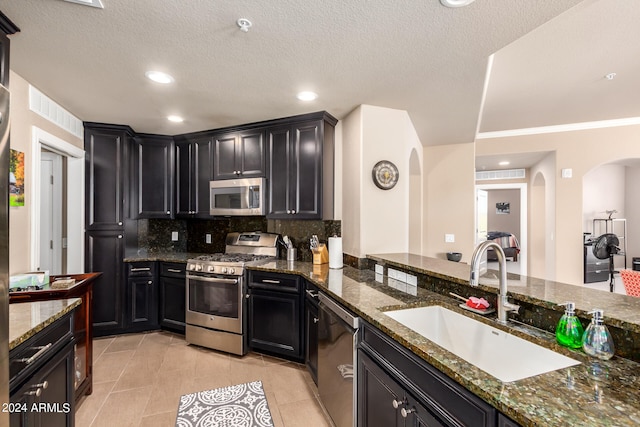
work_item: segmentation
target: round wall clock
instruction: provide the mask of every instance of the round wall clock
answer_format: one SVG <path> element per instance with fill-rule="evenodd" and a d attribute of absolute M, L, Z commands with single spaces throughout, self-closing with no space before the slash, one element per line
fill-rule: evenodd
<path fill-rule="evenodd" d="M 376 186 L 384 190 L 388 190 L 394 187 L 397 182 L 399 177 L 399 173 L 397 167 L 393 163 L 389 161 L 383 160 L 375 164 L 372 170 L 372 178 Z"/>

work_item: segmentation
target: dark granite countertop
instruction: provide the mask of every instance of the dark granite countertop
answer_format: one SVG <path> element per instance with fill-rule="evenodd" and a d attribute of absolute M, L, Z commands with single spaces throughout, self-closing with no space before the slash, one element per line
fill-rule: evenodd
<path fill-rule="evenodd" d="M 182 252 L 151 251 L 141 250 L 136 252 L 126 253 L 124 258 L 124 262 L 132 262 L 155 261 L 167 262 L 186 263 L 187 260 L 195 258 L 201 255 L 205 255 L 204 253 Z"/>
<path fill-rule="evenodd" d="M 524 426 L 636 426 L 640 424 L 640 402 L 637 398 L 637 391 L 640 387 L 640 364 L 617 356 L 607 362 L 588 357 L 583 351 L 569 350 L 556 344 L 554 335 L 524 325 L 512 324 L 504 327 L 493 320 L 460 309 L 456 300 L 422 288 L 417 288 L 417 295 L 413 296 L 390 287 L 386 276 L 382 276 L 383 283 L 377 283 L 374 271 L 356 269 L 346 266 L 342 269 L 332 270 L 326 265 L 317 265 L 307 262 L 288 262 L 284 260 L 278 260 L 248 269 L 299 275 L 309 280 L 363 319 L 387 334 L 399 343 L 502 412 Z M 504 383 L 433 343 L 385 315 L 384 311 L 430 305 L 440 305 L 553 350 L 580 361 L 580 365 L 551 372 L 510 383 Z M 635 322 L 632 311 L 636 301 L 620 295 L 616 297 L 605 292 L 531 278 L 509 275 L 509 294 L 520 300 L 550 307 L 569 298 L 575 302 L 580 310 L 587 311 L 597 306 L 604 309 L 607 322 L 617 322 L 621 325 L 640 329 L 640 309 Z M 409 254 L 382 254 L 368 256 L 374 260 L 408 271 L 429 275 L 468 287 L 469 265 Z M 193 253 L 149 253 L 126 257 L 125 262 L 158 261 L 183 262 L 198 255 Z M 497 278 L 482 277 L 478 288 L 496 294 Z"/>
<path fill-rule="evenodd" d="M 299 262 L 291 263 L 279 259 L 250 269 L 301 275 L 315 284 L 363 319 L 386 333 L 402 345 L 499 410 L 521 424 L 527 426 L 636 426 L 640 424 L 640 403 L 637 398 L 637 391 L 640 386 L 640 364 L 618 357 L 605 361 L 590 358 L 581 351 L 574 351 L 556 345 L 554 335 L 521 325 L 503 326 L 494 321 L 461 309 L 455 300 L 419 287 L 415 297 L 389 287 L 386 275 L 382 278 L 383 283 L 376 282 L 374 271 L 345 267 L 339 270 L 330 270 L 326 264 L 321 266 Z M 383 311 L 438 304 L 551 349 L 580 361 L 580 365 L 551 372 L 510 383 L 504 383 L 431 342 L 384 314 Z M 460 280 L 464 266 L 458 264 Z"/>
<path fill-rule="evenodd" d="M 590 318 L 588 312 L 596 308 L 604 310 L 604 320 L 606 324 L 618 327 L 629 331 L 640 332 L 640 298 L 602 291 L 589 288 L 509 273 L 508 278 L 508 294 L 519 301 L 529 303 L 562 312 L 564 310 L 557 305 L 572 300 L 576 305 L 576 313 L 583 318 Z M 404 270 L 428 275 L 465 285 L 469 285 L 470 266 L 465 263 L 459 263 L 411 254 L 401 253 L 367 255 L 370 259 L 391 266 L 395 266 Z M 498 274 L 492 270 L 487 274 L 483 275 L 480 279 L 479 289 L 493 293 L 497 293 L 498 283 Z"/>
<path fill-rule="evenodd" d="M 25 341 L 81 304 L 81 299 L 77 298 L 70 299 L 54 300 L 33 302 L 13 303 L 9 305 L 9 350 L 12 350 Z"/>

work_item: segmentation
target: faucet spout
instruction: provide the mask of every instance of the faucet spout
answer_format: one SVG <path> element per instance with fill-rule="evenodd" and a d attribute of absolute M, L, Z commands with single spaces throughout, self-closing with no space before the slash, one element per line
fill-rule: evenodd
<path fill-rule="evenodd" d="M 499 290 L 497 302 L 498 320 L 501 323 L 507 323 L 507 313 L 510 311 L 518 312 L 520 307 L 515 304 L 509 303 L 507 293 L 507 278 L 506 257 L 502 248 L 495 241 L 485 241 L 478 245 L 474 251 L 471 259 L 470 286 L 478 286 L 480 263 L 484 254 L 489 248 L 493 248 L 496 252 L 499 265 Z"/>

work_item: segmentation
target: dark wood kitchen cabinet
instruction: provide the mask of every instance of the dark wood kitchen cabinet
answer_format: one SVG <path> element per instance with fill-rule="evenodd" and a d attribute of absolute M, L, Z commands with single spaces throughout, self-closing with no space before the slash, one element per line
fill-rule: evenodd
<path fill-rule="evenodd" d="M 123 231 L 95 231 L 86 233 L 86 244 L 85 271 L 103 272 L 101 276 L 96 279 L 93 290 L 93 332 L 96 337 L 122 332 L 124 327 L 125 299 L 123 288 L 124 283 L 124 265 L 123 261 L 124 249 L 124 240 Z"/>
<path fill-rule="evenodd" d="M 126 297 L 127 303 L 126 328 L 126 332 L 137 332 L 154 329 L 158 328 L 158 292 L 156 267 L 157 262 L 139 262 L 127 263 L 127 280 Z"/>
<path fill-rule="evenodd" d="M 160 135 L 138 134 L 135 139 L 134 162 L 136 166 L 134 179 L 136 200 L 132 201 L 137 210 L 137 218 L 173 218 L 174 212 L 174 172 L 175 168 L 174 159 L 174 141 L 172 137 Z"/>
<path fill-rule="evenodd" d="M 182 263 L 176 263 L 160 262 L 159 282 L 160 288 L 160 325 L 162 329 L 166 329 L 183 334 L 185 334 L 186 320 L 185 322 L 186 308 L 186 264 Z"/>
<path fill-rule="evenodd" d="M 176 147 L 175 169 L 176 183 L 175 216 L 182 218 L 210 218 L 209 183 L 213 178 L 213 138 L 210 134 L 196 137 L 177 137 L 175 141 Z"/>
<path fill-rule="evenodd" d="M 86 203 L 85 216 L 85 223 L 88 231 L 99 230 L 123 230 L 124 222 L 128 214 L 130 191 L 129 183 L 130 175 L 129 165 L 133 132 L 128 126 L 112 125 L 84 122 L 85 131 L 84 140 L 86 156 L 85 175 L 85 199 Z"/>
<path fill-rule="evenodd" d="M 0 13 L 0 82 L 4 87 L 9 88 L 10 55 L 10 41 L 7 36 L 19 32 L 20 30 L 10 19 L 1 12 Z"/>
<path fill-rule="evenodd" d="M 248 130 L 222 134 L 216 136 L 214 142 L 214 180 L 245 178 L 265 177 L 265 153 L 264 130 L 263 128 Z"/>
<path fill-rule="evenodd" d="M 10 402 L 13 407 L 10 415 L 10 426 L 29 427 L 61 426 L 73 427 L 75 419 L 74 372 L 74 364 L 73 311 L 56 320 L 9 352 L 10 375 L 9 388 Z M 40 410 L 32 410 L 35 405 Z M 41 409 L 40 404 L 48 405 Z"/>
<path fill-rule="evenodd" d="M 312 118 L 304 121 L 285 124 L 267 129 L 268 172 L 269 188 L 268 218 L 277 219 L 333 219 L 333 200 L 334 128 L 337 121 L 324 112 L 320 118 Z"/>
<path fill-rule="evenodd" d="M 301 363 L 304 359 L 303 346 L 303 299 L 301 293 L 301 280 L 299 276 L 286 274 L 251 271 L 249 275 L 248 286 L 248 317 L 249 345 L 252 350 L 271 354 Z"/>
<path fill-rule="evenodd" d="M 498 421 L 498 411 L 490 405 L 400 345 L 371 325 L 363 323 L 358 351 L 358 425 L 363 427 L 374 424 L 379 425 L 445 426 L 458 425 L 473 427 L 494 427 Z"/>

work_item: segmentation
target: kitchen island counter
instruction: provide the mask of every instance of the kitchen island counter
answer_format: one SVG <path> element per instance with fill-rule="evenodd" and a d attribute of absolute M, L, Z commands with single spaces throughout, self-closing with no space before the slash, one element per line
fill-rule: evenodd
<path fill-rule="evenodd" d="M 635 426 L 640 424 L 640 403 L 637 398 L 637 391 L 640 387 L 640 364 L 617 356 L 607 362 L 588 357 L 583 351 L 573 351 L 557 345 L 553 334 L 522 325 L 503 326 L 494 321 L 461 309 L 452 298 L 418 287 L 414 296 L 390 287 L 388 276 L 379 276 L 378 281 L 372 270 L 358 270 L 347 266 L 338 270 L 333 270 L 324 265 L 278 260 L 248 269 L 301 275 L 366 321 L 380 330 L 461 385 L 511 418 L 524 426 L 565 426 L 569 425 L 592 426 Z M 555 371 L 509 383 L 504 383 L 431 342 L 383 313 L 387 311 L 437 304 L 521 337 L 580 361 L 580 365 Z M 449 276 L 441 271 L 435 271 L 444 278 Z M 460 272 L 459 282 L 464 281 Z M 455 268 L 464 268 L 463 264 Z"/>
<path fill-rule="evenodd" d="M 9 305 L 9 350 L 12 350 L 66 314 L 70 312 L 81 304 L 81 298 L 72 298 L 70 299 L 15 303 Z"/>

